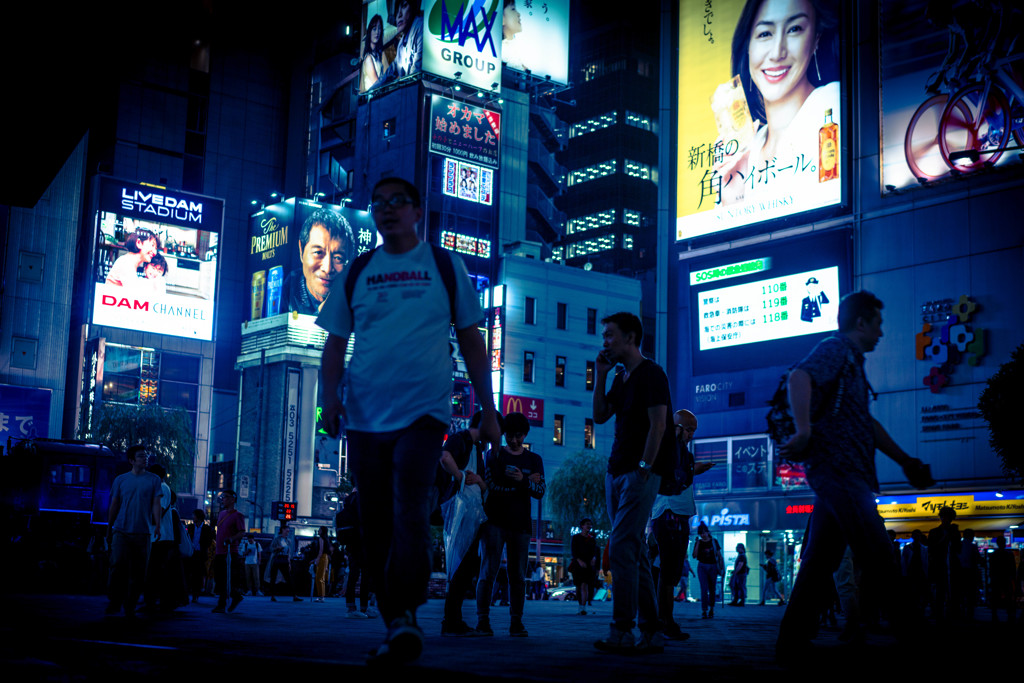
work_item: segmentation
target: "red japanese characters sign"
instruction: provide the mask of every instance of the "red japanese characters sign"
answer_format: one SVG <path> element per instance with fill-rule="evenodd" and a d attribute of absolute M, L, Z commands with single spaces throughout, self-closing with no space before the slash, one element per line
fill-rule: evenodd
<path fill-rule="evenodd" d="M 500 113 L 436 95 L 432 97 L 430 151 L 465 160 L 473 163 L 494 168 L 499 167 Z"/>

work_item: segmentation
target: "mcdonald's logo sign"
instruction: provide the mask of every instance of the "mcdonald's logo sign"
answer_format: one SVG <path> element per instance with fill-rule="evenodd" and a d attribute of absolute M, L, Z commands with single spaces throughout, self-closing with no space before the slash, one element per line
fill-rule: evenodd
<path fill-rule="evenodd" d="M 506 415 L 511 412 L 519 412 L 525 415 L 532 426 L 543 426 L 544 406 L 544 400 L 540 399 L 511 395 L 504 395 L 503 400 L 502 413 Z"/>

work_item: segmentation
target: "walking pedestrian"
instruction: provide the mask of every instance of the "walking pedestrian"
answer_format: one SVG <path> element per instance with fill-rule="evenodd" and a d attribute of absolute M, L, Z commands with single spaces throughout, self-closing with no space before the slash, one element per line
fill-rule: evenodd
<path fill-rule="evenodd" d="M 244 516 L 235 507 L 237 496 L 233 490 L 227 489 L 218 496 L 221 507 L 216 530 L 216 551 L 214 561 L 215 591 L 218 597 L 218 603 L 212 611 L 215 613 L 234 612 L 238 605 L 242 601 L 245 583 L 243 561 L 238 551 L 239 543 L 245 532 Z M 230 595 L 230 604 L 227 603 Z"/>
<path fill-rule="evenodd" d="M 499 433 L 492 397 L 490 358 L 477 326 L 483 319 L 478 296 L 458 255 L 421 242 L 416 228 L 423 215 L 419 190 L 403 178 L 383 178 L 373 187 L 371 209 L 383 246 L 358 257 L 349 267 L 343 288 L 334 287 L 316 321 L 329 332 L 323 352 L 323 421 L 330 435 L 339 434 L 341 417 L 347 422 L 350 465 L 360 492 L 360 518 L 368 571 L 380 581 L 375 585 L 380 610 L 387 626 L 386 638 L 370 659 L 404 662 L 416 659 L 422 651 L 423 634 L 415 619 L 416 609 L 425 602 L 430 571 L 429 501 L 443 436 L 451 420 L 451 377 L 450 326 L 454 323 L 456 340 L 484 413 L 480 428 L 485 440 L 496 443 Z M 344 363 L 351 334 L 357 339 L 348 369 Z M 344 379 L 347 387 L 343 406 L 340 391 Z"/>
<path fill-rule="evenodd" d="M 697 572 L 701 593 L 702 618 L 708 619 L 714 617 L 714 608 L 716 600 L 716 590 L 717 578 L 720 574 L 724 574 L 724 559 L 719 542 L 712 537 L 706 524 L 702 521 L 698 527 L 698 538 L 694 545 L 693 556 L 698 562 Z"/>

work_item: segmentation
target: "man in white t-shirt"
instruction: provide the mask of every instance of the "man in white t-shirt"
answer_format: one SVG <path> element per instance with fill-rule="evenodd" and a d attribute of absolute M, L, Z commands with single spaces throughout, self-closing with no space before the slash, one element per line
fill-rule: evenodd
<path fill-rule="evenodd" d="M 399 662 L 415 660 L 422 650 L 423 635 L 415 620 L 415 609 L 425 602 L 430 569 L 429 501 L 444 434 L 450 421 L 452 384 L 449 327 L 454 322 L 458 342 L 477 396 L 483 398 L 481 430 L 484 440 L 497 443 L 500 436 L 492 395 L 489 358 L 477 327 L 484 316 L 461 259 L 448 252 L 437 252 L 418 238 L 417 225 L 423 214 L 419 192 L 411 183 L 398 177 L 379 180 L 372 193 L 372 212 L 383 246 L 354 262 L 344 287 L 333 287 L 316 322 L 330 333 L 323 349 L 323 423 L 332 437 L 340 431 L 339 417 L 346 421 L 351 467 L 360 492 L 359 509 L 368 575 L 375 576 L 379 608 L 388 628 L 386 639 L 372 658 Z M 347 370 L 343 362 L 351 334 L 354 338 L 353 356 Z M 345 378 L 344 404 L 339 392 Z"/>

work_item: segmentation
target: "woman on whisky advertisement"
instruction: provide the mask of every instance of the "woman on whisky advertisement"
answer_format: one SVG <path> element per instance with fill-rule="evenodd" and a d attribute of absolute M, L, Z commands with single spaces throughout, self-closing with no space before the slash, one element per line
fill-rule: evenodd
<path fill-rule="evenodd" d="M 722 120 L 721 107 L 728 107 L 733 129 L 740 131 L 733 141 L 722 137 L 721 159 L 715 168 L 722 177 L 722 204 L 814 191 L 817 184 L 838 178 L 838 129 L 840 106 L 840 91 L 838 61 L 838 22 L 834 0 L 748 0 L 739 18 L 732 45 L 735 98 L 742 95 L 749 113 L 743 110 L 742 103 L 728 102 L 727 83 L 720 87 L 713 100 L 717 120 Z"/>

